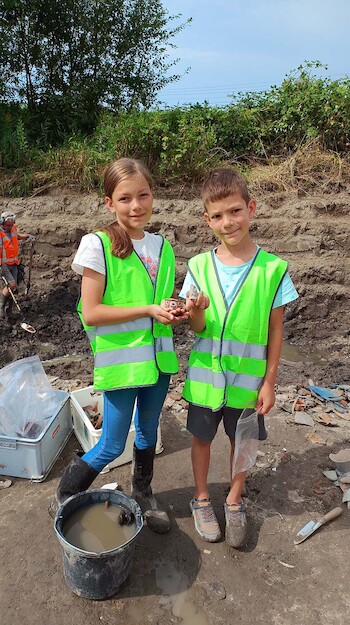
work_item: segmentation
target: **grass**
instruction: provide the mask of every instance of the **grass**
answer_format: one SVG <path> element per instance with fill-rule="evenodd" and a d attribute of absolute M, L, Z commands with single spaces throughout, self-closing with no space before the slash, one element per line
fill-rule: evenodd
<path fill-rule="evenodd" d="M 271 158 L 267 164 L 260 164 L 250 167 L 247 177 L 249 182 L 249 187 L 254 195 L 261 195 L 265 192 L 278 191 L 290 192 L 297 191 L 305 193 L 324 192 L 331 189 L 340 188 L 350 182 L 350 163 L 349 159 L 336 153 L 322 151 L 317 142 L 313 141 L 300 148 L 291 156 L 276 162 Z"/>

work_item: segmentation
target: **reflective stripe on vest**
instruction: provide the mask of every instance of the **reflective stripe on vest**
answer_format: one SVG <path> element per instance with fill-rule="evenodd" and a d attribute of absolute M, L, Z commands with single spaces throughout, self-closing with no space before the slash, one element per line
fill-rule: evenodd
<path fill-rule="evenodd" d="M 95 353 L 96 345 L 96 335 L 102 336 L 114 333 L 131 332 L 135 330 L 139 330 L 151 328 L 151 318 L 141 318 L 133 321 L 117 324 L 105 326 L 86 326 L 83 321 L 80 308 L 79 306 L 78 312 L 89 340 L 93 353 Z"/>
<path fill-rule="evenodd" d="M 217 273 L 213 251 L 195 257 L 189 261 L 188 266 L 194 282 L 199 289 L 210 296 L 210 306 L 205 312 L 206 325 L 204 330 L 196 336 L 189 360 L 189 364 L 183 394 L 184 398 L 195 404 L 217 410 L 226 405 L 230 407 L 243 408 L 255 402 L 266 371 L 266 365 L 269 319 L 276 292 L 287 269 L 287 263 L 277 257 L 259 249 L 252 264 L 231 305 L 227 306 Z"/>
<path fill-rule="evenodd" d="M 131 348 L 127 347 L 127 348 L 100 352 L 96 351 L 95 358 L 95 367 L 108 367 L 113 365 L 122 364 L 130 362 L 137 362 L 154 361 L 154 350 L 152 345 L 146 345 Z"/>
<path fill-rule="evenodd" d="M 193 347 L 194 350 L 200 352 L 210 352 L 214 355 L 228 355 L 259 359 L 264 360 L 266 357 L 266 351 L 267 349 L 265 345 L 245 344 L 234 341 L 213 339 L 209 338 L 208 339 L 196 337 Z"/>
<path fill-rule="evenodd" d="M 189 380 L 210 384 L 217 389 L 225 389 L 227 384 L 228 385 L 236 384 L 234 385 L 251 390 L 256 390 L 260 385 L 263 379 L 262 377 L 258 377 L 242 374 L 236 374 L 232 371 L 220 372 L 214 372 L 207 369 L 193 366 L 189 368 L 188 377 Z"/>
<path fill-rule="evenodd" d="M 0 264 L 4 264 L 11 265 L 19 264 L 18 253 L 18 247 L 17 226 L 14 224 L 9 232 L 0 227 L 0 236 L 1 240 L 0 251 Z"/>
<path fill-rule="evenodd" d="M 81 300 L 78 305 L 78 311 L 84 327 L 88 335 L 95 358 L 94 375 L 94 389 L 105 390 L 153 385 L 158 381 L 159 371 L 165 373 L 174 373 L 178 371 L 178 365 L 173 343 L 172 328 L 157 322 L 149 317 L 144 317 L 131 321 L 93 327 L 85 325 L 82 317 Z M 106 263 L 106 286 L 101 304 L 122 307 L 134 307 L 161 303 L 162 299 L 171 297 L 174 287 L 175 265 L 174 253 L 168 241 L 163 240 L 160 255 L 157 277 L 154 285 L 139 256 L 134 251 L 127 259 L 119 259 L 112 255 L 110 239 L 106 233 L 99 232 L 98 235 L 102 242 Z"/>
<path fill-rule="evenodd" d="M 103 326 L 96 327 L 96 333 L 100 336 L 113 333 L 134 332 L 132 331 L 151 329 L 152 324 L 150 318 L 140 318 L 133 321 L 125 322 L 118 324 Z"/>

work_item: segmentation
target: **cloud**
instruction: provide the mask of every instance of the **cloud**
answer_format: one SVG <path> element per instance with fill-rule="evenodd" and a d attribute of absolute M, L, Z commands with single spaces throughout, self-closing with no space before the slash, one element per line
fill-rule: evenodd
<path fill-rule="evenodd" d="M 214 90 L 224 94 L 224 86 L 228 85 L 227 92 L 232 92 L 232 88 L 258 90 L 280 83 L 287 74 L 294 70 L 306 60 L 311 61 L 319 60 L 329 67 L 329 73 L 336 77 L 348 72 L 348 61 L 350 53 L 350 39 L 347 32 L 350 19 L 350 0 L 255 0 L 169 0 L 163 0 L 164 6 L 169 9 L 170 14 L 181 13 L 180 23 L 191 16 L 194 20 L 179 33 L 172 42 L 179 47 L 168 50 L 170 59 L 179 59 L 176 69 L 184 75 L 172 89 L 193 91 L 205 88 L 214 95 Z M 186 75 L 185 70 L 190 66 L 190 70 Z"/>

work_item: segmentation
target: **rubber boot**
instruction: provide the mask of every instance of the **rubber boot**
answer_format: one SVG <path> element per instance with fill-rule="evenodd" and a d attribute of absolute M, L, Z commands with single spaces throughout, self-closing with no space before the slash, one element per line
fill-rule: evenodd
<path fill-rule="evenodd" d="M 151 482 L 153 477 L 153 466 L 155 454 L 155 446 L 140 451 L 134 444 L 133 452 L 132 473 L 132 496 L 140 506 L 149 527 L 152 531 L 159 533 L 164 533 L 170 530 L 170 521 L 167 514 L 158 503 L 153 494 L 151 486 Z"/>
<path fill-rule="evenodd" d="M 19 318 L 18 312 L 13 309 L 14 302 L 13 301 L 11 297 L 10 297 L 6 312 L 7 315 L 9 319 L 15 319 Z"/>
<path fill-rule="evenodd" d="M 50 516 L 54 518 L 59 507 L 66 499 L 73 495 L 86 490 L 92 483 L 99 473 L 86 463 L 81 458 L 78 454 L 74 454 L 72 459 L 66 468 L 62 476 L 56 492 L 56 497 L 51 503 L 49 510 Z"/>
<path fill-rule="evenodd" d="M 5 317 L 5 307 L 7 303 L 8 299 L 8 296 L 6 296 L 1 293 L 0 300 L 0 320 L 3 320 Z"/>
<path fill-rule="evenodd" d="M 19 319 L 19 312 L 15 309 L 14 304 L 12 297 L 9 297 L 9 302 L 7 308 L 6 313 L 9 319 Z"/>

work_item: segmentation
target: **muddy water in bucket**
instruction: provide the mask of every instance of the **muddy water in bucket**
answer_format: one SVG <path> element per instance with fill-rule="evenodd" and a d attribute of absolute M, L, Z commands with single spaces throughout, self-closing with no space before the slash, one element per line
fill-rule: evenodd
<path fill-rule="evenodd" d="M 71 544 L 85 551 L 99 553 L 116 548 L 130 541 L 136 531 L 136 525 L 134 521 L 127 525 L 120 525 L 120 518 L 124 511 L 124 508 L 106 502 L 85 506 L 79 509 L 68 518 L 63 527 L 63 533 L 66 540 Z"/>
<path fill-rule="evenodd" d="M 91 599 L 98 600 L 105 599 L 114 595 L 125 582 L 130 572 L 136 538 L 143 526 L 142 512 L 135 500 L 118 491 L 110 491 L 102 489 L 96 489 L 75 495 L 66 500 L 58 511 L 54 524 L 54 528 L 62 549 L 65 580 L 69 588 L 78 595 Z M 122 509 L 134 515 L 134 523 L 129 526 L 119 526 L 119 514 Z"/>

